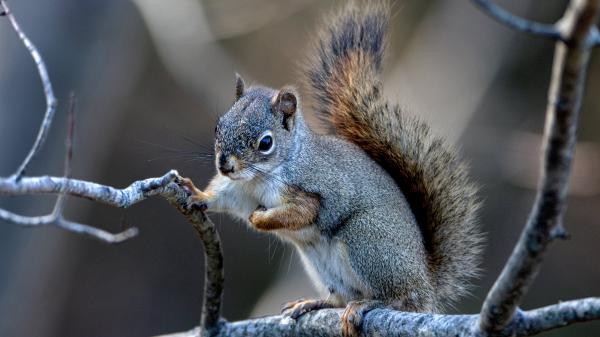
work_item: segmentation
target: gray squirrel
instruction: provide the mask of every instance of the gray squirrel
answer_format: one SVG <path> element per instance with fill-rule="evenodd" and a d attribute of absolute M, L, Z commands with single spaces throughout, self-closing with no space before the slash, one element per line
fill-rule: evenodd
<path fill-rule="evenodd" d="M 414 116 L 407 115 L 395 104 L 388 103 L 383 96 L 380 75 L 390 8 L 386 1 L 359 3 L 352 1 L 341 11 L 328 17 L 315 43 L 304 72 L 307 86 L 315 101 L 317 113 L 332 127 L 333 136 L 314 133 L 305 123 L 298 93 L 291 86 L 277 90 L 260 86 L 246 87 L 242 78 L 236 75 L 235 102 L 219 120 L 215 130 L 215 153 L 218 172 L 203 192 L 188 181 L 194 205 L 208 212 L 224 212 L 244 220 L 256 230 L 271 232 L 295 246 L 311 279 L 324 294 L 324 299 L 300 300 L 286 304 L 283 313 L 296 319 L 307 312 L 323 308 L 346 307 L 342 319 L 342 333 L 347 336 L 358 336 L 363 316 L 373 308 L 386 307 L 406 311 L 439 312 L 466 292 L 469 279 L 477 274 L 483 237 L 475 219 L 479 203 L 476 193 L 477 189 L 468 176 L 467 169 L 452 147 L 431 133 L 427 125 Z"/>

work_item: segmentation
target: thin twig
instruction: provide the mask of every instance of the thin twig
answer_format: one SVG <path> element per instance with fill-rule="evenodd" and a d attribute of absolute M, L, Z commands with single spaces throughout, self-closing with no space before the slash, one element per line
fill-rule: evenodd
<path fill-rule="evenodd" d="M 48 215 L 36 216 L 23 216 L 0 208 L 0 219 L 11 223 L 29 227 L 52 225 L 75 233 L 87 235 L 98 240 L 108 243 L 119 243 L 130 238 L 135 236 L 138 232 L 137 228 L 131 228 L 119 233 L 113 234 L 103 230 L 64 219 L 63 213 L 66 194 L 64 190 L 61 188 L 57 190 L 58 196 L 52 212 Z M 66 148 L 63 179 L 69 179 L 71 174 L 72 168 L 73 149 L 75 126 L 75 97 L 71 93 L 68 115 L 68 130 L 65 144 Z M 22 179 L 17 180 L 10 176 L 8 179 L 0 179 L 0 184 L 5 183 L 5 186 L 18 185 L 22 183 Z M 0 194 L 10 194 L 10 191 L 4 189 Z"/>
<path fill-rule="evenodd" d="M 562 233 L 562 220 L 565 209 L 570 170 L 576 139 L 577 122 L 589 58 L 593 45 L 589 43 L 598 15 L 600 0 L 572 0 L 561 22 L 561 35 L 567 38 L 570 43 L 556 42 L 552 80 L 550 85 L 543 144 L 544 154 L 542 165 L 542 176 L 536 199 L 523 232 L 513 252 L 499 277 L 488 294 L 481 312 L 480 326 L 482 331 L 489 332 L 500 331 L 509 323 L 522 299 L 538 272 L 545 252 L 550 242 L 557 237 L 553 233 Z"/>
<path fill-rule="evenodd" d="M 551 24 L 544 24 L 524 19 L 513 14 L 493 3 L 493 1 L 485 0 L 472 0 L 474 4 L 478 6 L 482 11 L 495 20 L 500 23 L 515 30 L 547 38 L 558 41 L 563 39 L 562 35 L 555 25 Z"/>
<path fill-rule="evenodd" d="M 65 154 L 64 171 L 63 176 L 66 178 L 71 178 L 72 169 L 73 149 L 75 126 L 75 97 L 74 93 L 71 93 L 69 100 L 67 135 L 65 142 L 66 151 Z M 58 195 L 53 212 L 58 219 L 58 217 L 62 218 L 62 214 L 66 197 L 65 193 Z"/>
<path fill-rule="evenodd" d="M 109 187 L 70 179 L 72 168 L 73 149 L 75 126 L 75 97 L 71 94 L 68 116 L 68 130 L 65 144 L 66 148 L 64 171 L 64 176 L 60 178 L 54 177 L 42 177 L 32 178 L 22 177 L 19 181 L 10 177 L 6 179 L 0 179 L 0 195 L 12 195 L 50 193 L 59 194 L 52 213 L 41 216 L 24 216 L 0 209 L 0 219 L 23 226 L 41 226 L 52 225 L 79 234 L 83 234 L 107 243 L 119 243 L 135 236 L 138 232 L 137 228 L 130 228 L 119 233 L 113 234 L 103 230 L 86 225 L 67 220 L 63 217 L 64 204 L 66 195 L 71 194 L 94 200 L 95 196 L 107 203 L 121 207 L 128 207 L 150 195 L 157 193 L 157 189 L 164 189 L 168 184 L 177 179 L 178 175 L 176 171 L 170 171 L 165 176 L 158 178 L 152 178 L 137 182 L 125 189 L 119 190 Z"/>
<path fill-rule="evenodd" d="M 28 227 L 37 227 L 51 225 L 76 233 L 86 235 L 103 242 L 113 244 L 122 242 L 137 235 L 138 231 L 137 228 L 130 228 L 122 232 L 114 234 L 108 232 L 94 227 L 65 220 L 61 215 L 54 212 L 47 215 L 30 217 L 17 214 L 1 209 L 0 210 L 0 219 L 18 225 Z"/>
<path fill-rule="evenodd" d="M 75 132 L 75 121 L 76 105 L 77 101 L 74 92 L 71 92 L 69 99 L 69 104 L 67 122 L 67 135 L 65 143 L 66 151 L 65 161 L 64 166 L 64 172 L 63 176 L 67 178 L 71 178 L 72 168 L 73 151 Z"/>
<path fill-rule="evenodd" d="M 5 0 L 0 0 L 0 5 L 4 13 L 9 19 L 13 28 L 31 55 L 36 65 L 42 83 L 46 101 L 46 111 L 35 141 L 31 149 L 15 173 L 10 177 L 18 182 L 24 174 L 28 165 L 32 159 L 40 150 L 44 143 L 51 126 L 57 105 L 57 101 L 55 97 L 45 64 L 39 52 L 33 43 L 29 39 L 22 30 L 8 6 Z"/>

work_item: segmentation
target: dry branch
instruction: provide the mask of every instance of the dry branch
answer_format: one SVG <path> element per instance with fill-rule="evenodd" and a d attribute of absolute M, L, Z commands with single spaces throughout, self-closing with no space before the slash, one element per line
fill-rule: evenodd
<path fill-rule="evenodd" d="M 516 16 L 500 7 L 492 1 L 486 0 L 472 0 L 482 11 L 500 23 L 518 31 L 535 35 L 555 40 L 562 40 L 562 35 L 555 25 L 551 24 L 544 24 L 524 19 L 520 17 Z"/>
<path fill-rule="evenodd" d="M 564 40 L 556 42 L 552 77 L 549 93 L 543 144 L 544 155 L 541 168 L 542 174 L 539 189 L 525 228 L 509 260 L 487 296 L 482 309 L 480 324 L 482 331 L 499 331 L 507 325 L 538 272 L 545 252 L 550 242 L 563 234 L 562 220 L 566 205 L 566 199 L 572 159 L 576 142 L 576 128 L 588 63 L 593 45 L 592 40 L 595 36 L 600 0 L 572 0 L 557 28 Z"/>
<path fill-rule="evenodd" d="M 30 162 L 39 151 L 44 143 L 51 126 L 58 103 L 54 95 L 51 82 L 49 78 L 48 72 L 42 57 L 36 47 L 29 39 L 22 30 L 11 11 L 7 5 L 5 0 L 0 0 L 0 6 L 3 10 L 3 14 L 8 17 L 13 28 L 25 47 L 27 48 L 35 63 L 42 82 L 47 108 L 43 120 L 34 143 L 28 154 L 11 178 L 18 181 L 21 178 Z"/>
<path fill-rule="evenodd" d="M 151 196 L 163 193 L 167 185 L 175 180 L 178 176 L 177 172 L 173 170 L 158 178 L 151 178 L 135 182 L 126 188 L 120 189 L 85 181 L 63 177 L 42 176 L 38 177 L 23 177 L 18 181 L 10 178 L 0 179 L 0 196 L 36 195 L 47 194 L 69 195 L 83 198 L 116 207 L 126 208 Z M 20 225 L 27 226 L 55 225 L 61 228 L 74 232 L 88 235 L 96 239 L 109 243 L 118 243 L 137 235 L 137 228 L 131 228 L 120 233 L 114 234 L 86 225 L 65 220 L 62 216 L 62 207 L 56 207 L 60 204 L 57 202 L 54 211 L 48 215 L 33 217 L 24 216 L 0 209 L 0 219 Z"/>
<path fill-rule="evenodd" d="M 402 312 L 384 309 L 377 309 L 368 313 L 363 324 L 363 331 L 365 336 L 380 336 L 401 337 L 412 336 L 435 337 L 449 336 L 473 337 L 486 336 L 478 330 L 478 324 L 479 315 L 442 315 Z M 325 309 L 306 314 L 297 321 L 281 316 L 273 316 L 229 323 L 224 323 L 217 334 L 212 336 L 225 337 L 259 336 L 264 337 L 341 337 L 340 318 L 342 314 L 342 309 Z M 600 298 L 590 298 L 581 300 L 571 301 L 523 312 L 519 312 L 507 327 L 493 335 L 498 337 L 507 336 L 530 336 L 546 331 L 576 323 L 600 318 Z M 163 335 L 159 337 L 198 337 L 198 328 L 185 332 Z"/>

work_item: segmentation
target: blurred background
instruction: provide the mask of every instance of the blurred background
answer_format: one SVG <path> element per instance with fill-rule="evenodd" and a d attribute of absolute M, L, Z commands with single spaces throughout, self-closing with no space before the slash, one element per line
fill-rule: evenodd
<path fill-rule="evenodd" d="M 320 17 L 344 1 L 278 0 L 101 0 L 22 0 L 9 2 L 21 25 L 43 54 L 60 104 L 47 144 L 30 168 L 28 175 L 62 174 L 68 93 L 75 90 L 78 100 L 73 177 L 121 187 L 137 179 L 161 175 L 173 167 L 203 186 L 215 171 L 211 162 L 194 160 L 178 151 L 202 151 L 211 146 L 215 119 L 229 107 L 234 93 L 234 72 L 240 72 L 248 82 L 278 87 L 288 83 L 299 85 L 299 65 Z M 474 292 L 457 306 L 454 312 L 475 313 L 510 253 L 528 214 L 537 180 L 539 150 L 553 50 L 551 42 L 507 30 L 473 8 L 468 1 L 401 0 L 394 3 L 390 46 L 385 69 L 386 95 L 432 123 L 434 129 L 456 144 L 470 162 L 485 202 L 480 221 L 488 237 L 482 277 L 475 282 Z M 203 272 L 202 246 L 191 226 L 163 200 L 148 200 L 125 211 L 69 198 L 66 213 L 71 219 L 113 231 L 134 225 L 141 229 L 140 236 L 115 247 L 50 227 L 31 230 L 0 222 L 0 336 L 146 336 L 189 329 L 199 323 Z M 566 226 L 573 238 L 553 244 L 541 271 L 522 306 L 527 309 L 581 297 L 600 295 L 600 228 L 600 55 L 593 55 L 581 118 Z M 283 301 L 316 295 L 291 247 L 268 235 L 260 234 L 227 217 L 215 217 L 224 244 L 226 283 L 223 312 L 228 321 L 277 313 Z M 0 20 L 0 177 L 12 174 L 33 142 L 46 106 L 35 65 L 4 17 Z M 545 22 L 559 19 L 567 0 L 498 0 L 499 4 L 523 16 Z M 53 197 L 0 198 L 0 207 L 32 215 L 51 211 Z M 549 336 L 590 336 L 600 334 L 600 323 L 587 323 L 545 334 Z M 302 100 L 310 121 L 310 100 Z"/>

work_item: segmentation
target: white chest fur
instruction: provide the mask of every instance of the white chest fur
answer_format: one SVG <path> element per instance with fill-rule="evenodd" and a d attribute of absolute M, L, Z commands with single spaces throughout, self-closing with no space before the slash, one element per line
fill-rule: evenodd
<path fill-rule="evenodd" d="M 272 179 L 264 179 L 259 177 L 249 181 L 243 180 L 233 180 L 223 176 L 219 176 L 211 183 L 215 193 L 218 197 L 209 206 L 209 211 L 218 212 L 226 212 L 243 220 L 247 221 L 252 212 L 259 206 L 263 206 L 267 208 L 275 207 L 281 205 L 282 201 L 282 197 L 281 193 L 283 186 L 281 183 Z"/>

